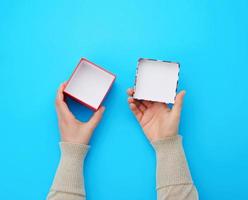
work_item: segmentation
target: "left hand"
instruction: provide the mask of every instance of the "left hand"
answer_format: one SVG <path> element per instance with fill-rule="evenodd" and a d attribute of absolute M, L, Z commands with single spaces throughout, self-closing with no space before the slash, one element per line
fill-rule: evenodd
<path fill-rule="evenodd" d="M 94 130 L 100 121 L 102 117 L 103 113 L 105 109 L 104 107 L 100 107 L 93 115 L 88 122 L 82 122 L 76 119 L 74 115 L 72 114 L 64 100 L 64 98 L 63 91 L 66 85 L 64 82 L 59 88 L 57 93 L 56 104 L 56 108 L 61 137 L 61 140 L 64 142 L 76 143 L 81 144 L 88 144 Z"/>

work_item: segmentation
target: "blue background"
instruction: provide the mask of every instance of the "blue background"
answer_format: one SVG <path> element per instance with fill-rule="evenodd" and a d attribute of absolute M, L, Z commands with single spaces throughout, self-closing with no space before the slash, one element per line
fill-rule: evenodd
<path fill-rule="evenodd" d="M 150 1 L 132 0 L 120 1 L 108 0 L 104 1 L 82 0 L 63 1 L 59 0 L 51 1 L 46 0 L 34 1 L 0 0 L 0 7 L 0 126 L 1 138 L 0 151 L 1 155 L 0 174 L 0 199 L 45 199 L 53 178 L 59 159 L 59 135 L 54 103 L 57 88 L 61 82 L 67 80 L 81 57 L 85 57 L 116 74 L 117 79 L 105 102 L 106 112 L 91 141 L 92 147 L 86 160 L 85 169 L 85 180 L 88 199 L 115 200 L 149 200 L 156 199 L 155 182 L 155 155 L 138 124 L 127 106 L 126 88 L 133 86 L 137 59 L 141 57 L 179 61 L 181 66 L 179 87 L 187 91 L 181 122 L 180 131 L 184 138 L 184 145 L 194 181 L 203 200 L 236 199 L 248 199 L 247 186 L 248 152 L 247 148 L 248 134 L 247 128 L 248 118 L 247 114 L 248 90 L 247 78 L 248 36 L 248 0 L 231 1 L 227 0 L 159 0 Z M 91 115 L 91 111 L 76 103 L 69 101 L 70 107 L 79 118 L 85 120 Z"/>

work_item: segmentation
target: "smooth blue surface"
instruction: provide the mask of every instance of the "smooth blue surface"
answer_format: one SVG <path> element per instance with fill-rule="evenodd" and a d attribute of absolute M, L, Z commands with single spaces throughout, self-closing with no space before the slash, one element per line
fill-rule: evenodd
<path fill-rule="evenodd" d="M 54 104 L 56 90 L 60 83 L 68 78 L 81 57 L 85 57 L 111 71 L 117 75 L 116 82 L 105 102 L 106 112 L 103 120 L 97 129 L 91 142 L 92 147 L 86 160 L 85 169 L 86 190 L 89 200 L 155 200 L 155 157 L 152 149 L 128 108 L 125 89 L 133 85 L 137 58 L 143 57 L 176 61 L 181 63 L 180 81 L 179 86 L 187 90 L 180 130 L 184 138 L 184 145 L 194 181 L 203 200 L 219 200 L 248 199 L 247 186 L 248 170 L 248 105 L 247 63 L 248 53 L 248 0 L 231 1 L 227 0 L 163 0 L 157 1 L 126 0 L 116 1 L 112 0 L 102 1 L 79 0 L 67 1 L 51 1 L 45 0 L 35 1 L 0 0 L 0 7 L 0 128 L 1 138 L 0 151 L 1 155 L 0 172 L 0 199 L 45 199 L 54 175 L 59 159 L 59 135 Z M 70 107 L 79 118 L 84 119 L 90 116 L 90 110 L 70 101 Z"/>

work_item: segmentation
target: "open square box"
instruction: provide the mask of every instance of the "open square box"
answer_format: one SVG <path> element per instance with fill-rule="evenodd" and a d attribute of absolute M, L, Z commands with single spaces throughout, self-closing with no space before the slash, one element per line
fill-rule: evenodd
<path fill-rule="evenodd" d="M 116 77 L 115 75 L 100 67 L 86 59 L 82 58 L 71 76 L 63 92 L 68 96 L 82 104 L 90 108 L 95 111 L 99 108 L 110 89 Z"/>
<path fill-rule="evenodd" d="M 174 103 L 176 95 L 177 88 L 179 76 L 179 63 L 173 62 L 156 60 L 152 59 L 145 59 L 141 58 L 138 62 L 136 73 L 136 77 L 133 98 L 140 100 L 146 100 L 159 102 L 163 102 L 168 104 L 170 103 Z"/>

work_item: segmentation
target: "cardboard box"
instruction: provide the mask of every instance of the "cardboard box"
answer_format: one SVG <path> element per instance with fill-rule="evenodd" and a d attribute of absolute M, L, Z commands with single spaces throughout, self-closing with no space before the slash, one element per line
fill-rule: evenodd
<path fill-rule="evenodd" d="M 144 59 L 139 59 L 136 74 L 136 78 L 134 90 L 134 98 L 140 100 L 147 100 L 159 102 L 170 103 L 174 103 L 175 98 L 176 94 L 179 76 L 179 67 L 180 67 L 179 63 L 173 62 L 156 60 L 152 59 Z"/>
<path fill-rule="evenodd" d="M 84 58 L 82 58 L 71 76 L 63 92 L 68 96 L 82 104 L 90 108 L 95 111 L 99 108 L 110 89 L 115 80 L 116 76 L 101 67 Z"/>

